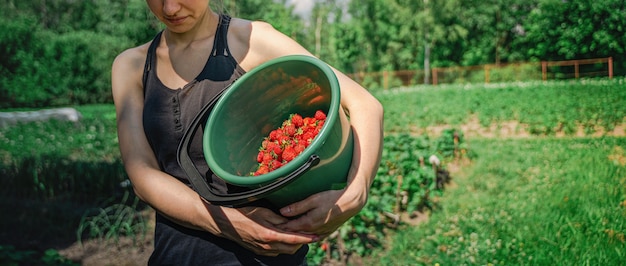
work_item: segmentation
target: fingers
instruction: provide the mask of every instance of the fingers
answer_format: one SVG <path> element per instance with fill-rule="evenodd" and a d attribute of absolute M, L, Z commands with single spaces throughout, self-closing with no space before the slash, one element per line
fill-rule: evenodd
<path fill-rule="evenodd" d="M 281 214 L 288 216 L 292 219 L 283 224 L 277 225 L 282 230 L 293 232 L 302 232 L 314 234 L 318 236 L 322 239 L 333 232 L 353 215 L 352 213 L 342 209 L 338 202 L 344 192 L 332 190 L 316 194 L 302 201 L 292 204 L 281 209 Z"/>
<path fill-rule="evenodd" d="M 288 219 L 279 215 L 268 209 L 255 207 L 246 207 L 237 209 L 242 216 L 248 218 L 242 220 L 236 219 L 236 215 L 228 216 L 234 221 L 239 221 L 237 226 L 233 225 L 234 231 L 230 238 L 242 244 L 257 254 L 267 256 L 275 256 L 279 254 L 293 254 L 304 244 L 316 242 L 320 239 L 317 235 L 293 232 L 288 232 L 280 229 L 276 225 L 286 223 Z"/>
<path fill-rule="evenodd" d="M 311 212 L 294 219 L 286 222 L 277 226 L 282 230 L 286 231 L 305 232 L 311 232 L 315 228 L 317 228 L 316 223 L 313 218 L 314 216 Z"/>
<path fill-rule="evenodd" d="M 306 244 L 315 242 L 319 240 L 318 236 L 314 234 L 297 233 L 291 232 L 279 231 L 269 230 L 269 235 L 267 239 L 271 242 L 274 242 L 288 244 Z"/>
<path fill-rule="evenodd" d="M 308 212 L 312 209 L 318 206 L 318 202 L 319 194 L 315 194 L 303 200 L 286 206 L 280 209 L 281 214 L 286 217 L 293 217 L 298 216 L 304 214 Z"/>
<path fill-rule="evenodd" d="M 315 235 L 310 235 L 304 234 L 283 232 L 270 229 L 263 229 L 258 232 L 258 239 L 252 243 L 252 250 L 257 254 L 267 256 L 275 256 L 279 254 L 293 254 L 305 244 L 311 243 L 319 241 L 319 237 Z"/>
<path fill-rule="evenodd" d="M 289 219 L 277 214 L 270 210 L 265 208 L 241 208 L 240 211 L 264 228 L 260 229 L 257 228 L 259 236 L 259 240 L 266 243 L 275 243 L 298 244 L 305 244 L 315 242 L 319 239 L 317 235 L 293 232 L 283 230 L 276 226 L 287 223 Z"/>
<path fill-rule="evenodd" d="M 238 210 L 253 220 L 268 222 L 273 225 L 281 224 L 286 222 L 289 220 L 282 216 L 277 214 L 269 209 L 256 207 L 243 207 Z"/>
<path fill-rule="evenodd" d="M 253 249 L 252 251 L 256 254 L 266 256 L 277 256 L 281 254 L 293 254 L 297 252 L 302 246 L 302 244 L 298 245 L 289 245 L 278 243 L 267 249 Z"/>

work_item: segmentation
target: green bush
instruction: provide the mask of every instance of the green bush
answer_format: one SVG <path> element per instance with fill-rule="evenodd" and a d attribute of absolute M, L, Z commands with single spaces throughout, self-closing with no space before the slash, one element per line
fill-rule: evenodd
<path fill-rule="evenodd" d="M 0 108 L 21 107 L 45 107 L 107 102 L 112 102 L 110 90 L 110 68 L 115 55 L 131 45 L 130 41 L 124 37 L 117 37 L 85 31 L 71 32 L 58 35 L 48 31 L 36 30 L 32 32 L 27 29 L 21 29 L 8 45 L 12 47 L 14 56 L 6 60 L 8 64 L 1 70 L 3 74 L 0 83 L 4 96 L 0 104 Z M 31 42 L 28 46 L 20 44 L 23 42 Z"/>
<path fill-rule="evenodd" d="M 70 32 L 50 39 L 51 43 L 46 47 L 45 54 L 49 62 L 56 62 L 48 69 L 49 75 L 44 76 L 52 80 L 40 80 L 40 84 L 48 84 L 48 90 L 51 100 L 50 105 L 82 104 L 112 102 L 110 86 L 111 65 L 116 55 L 131 44 L 128 39 L 86 31 Z"/>
<path fill-rule="evenodd" d="M 33 62 L 39 48 L 40 41 L 36 35 L 37 31 L 34 23 L 34 19 L 27 17 L 22 17 L 18 19 L 11 20 L 0 18 L 0 100 L 0 108 L 11 107 L 11 102 L 23 102 L 28 99 L 22 99 L 18 91 L 24 91 L 27 89 L 17 84 L 21 83 L 27 83 L 19 81 L 29 76 L 23 76 L 28 73 L 24 62 Z M 35 96 L 38 92 L 31 92 Z"/>

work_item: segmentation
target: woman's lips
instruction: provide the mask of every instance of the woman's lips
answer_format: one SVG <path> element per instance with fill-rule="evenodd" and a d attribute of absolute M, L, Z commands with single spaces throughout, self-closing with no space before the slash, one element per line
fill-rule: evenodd
<path fill-rule="evenodd" d="M 175 25 L 179 25 L 183 23 L 185 21 L 186 17 L 174 17 L 172 18 L 166 18 L 166 19 L 170 24 Z"/>

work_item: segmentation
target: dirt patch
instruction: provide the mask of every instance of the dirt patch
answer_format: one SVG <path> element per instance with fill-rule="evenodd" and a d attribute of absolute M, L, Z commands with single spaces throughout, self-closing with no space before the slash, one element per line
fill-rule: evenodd
<path fill-rule="evenodd" d="M 140 266 L 147 265 L 150 256 L 153 250 L 153 236 L 155 211 L 149 208 L 141 213 L 148 218 L 148 227 L 144 235 L 138 235 L 133 237 L 127 236 L 123 236 L 116 240 L 105 240 L 95 239 L 87 240 L 82 243 L 75 243 L 66 248 L 58 250 L 60 255 L 84 266 Z"/>
<path fill-rule="evenodd" d="M 457 126 L 445 125 L 430 126 L 423 129 L 413 128 L 414 133 L 419 134 L 425 134 L 431 136 L 440 136 L 443 131 L 452 127 L 456 128 L 463 132 L 465 137 L 500 138 L 526 138 L 538 135 L 532 135 L 528 124 L 521 123 L 517 121 L 505 121 L 497 123 L 492 123 L 487 126 L 481 124 L 477 116 L 471 116 L 466 123 Z M 592 137 L 613 136 L 622 137 L 626 136 L 626 121 L 615 126 L 612 130 L 608 130 L 600 126 L 594 126 L 590 133 L 586 131 L 584 125 L 578 125 L 574 133 L 569 134 L 565 132 L 562 126 L 558 126 L 552 130 L 555 137 Z"/>
<path fill-rule="evenodd" d="M 114 243 L 109 243 L 97 240 L 91 240 L 81 244 L 77 243 L 63 250 L 59 250 L 59 254 L 71 260 L 86 266 L 101 266 L 105 265 L 128 266 L 132 266 L 147 265 L 148 259 L 152 251 L 152 235 L 151 233 L 142 239 L 133 239 L 129 237 L 123 237 Z"/>
<path fill-rule="evenodd" d="M 618 146 L 617 146 L 615 147 L 614 147 L 610 155 L 608 155 L 608 159 L 618 165 L 622 166 L 626 166 L 626 153 L 622 147 Z"/>

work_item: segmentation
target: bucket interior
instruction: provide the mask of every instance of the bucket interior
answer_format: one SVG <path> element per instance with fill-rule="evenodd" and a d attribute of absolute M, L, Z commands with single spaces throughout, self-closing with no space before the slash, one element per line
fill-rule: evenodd
<path fill-rule="evenodd" d="M 338 82 L 332 70 L 316 58 L 305 56 L 288 56 L 271 61 L 252 70 L 234 83 L 216 104 L 209 117 L 204 132 L 203 140 L 205 159 L 215 174 L 227 182 L 235 185 L 253 187 L 262 185 L 287 175 L 300 165 L 304 164 L 310 155 L 321 151 L 326 143 L 337 143 L 338 147 L 326 157 L 337 157 L 337 149 L 346 149 L 347 134 L 351 134 L 347 120 L 340 106 L 340 94 Z M 249 176 L 257 167 L 256 157 L 263 139 L 272 130 L 279 127 L 291 114 L 298 113 L 304 117 L 313 116 L 316 110 L 323 110 L 327 115 L 325 124 L 311 144 L 294 160 L 267 174 L 256 176 Z M 351 161 L 351 147 L 349 156 Z"/>

